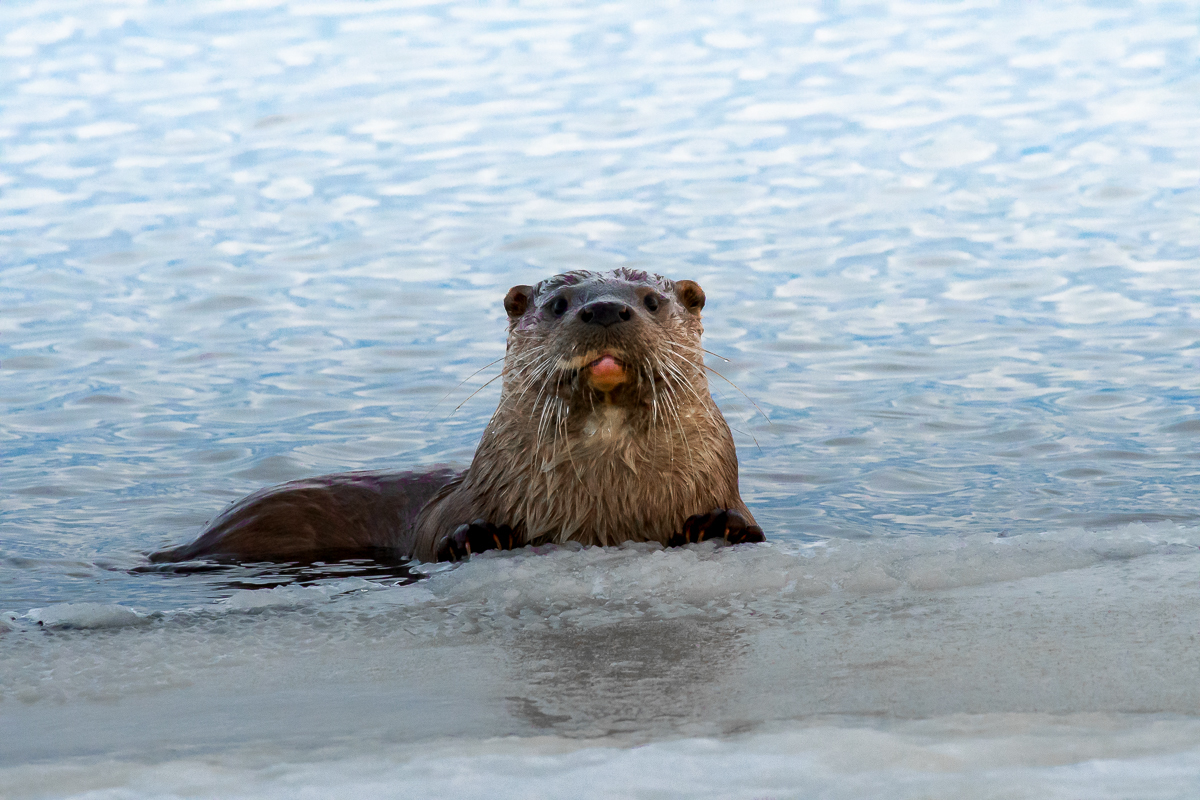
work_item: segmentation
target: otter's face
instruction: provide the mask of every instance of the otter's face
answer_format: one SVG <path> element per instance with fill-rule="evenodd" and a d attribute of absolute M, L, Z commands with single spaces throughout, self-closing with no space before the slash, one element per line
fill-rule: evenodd
<path fill-rule="evenodd" d="M 514 378 L 527 393 L 533 385 L 539 397 L 556 397 L 578 407 L 578 401 L 652 405 L 661 394 L 670 395 L 703 378 L 700 313 L 706 299 L 699 285 L 691 281 L 674 281 L 642 271 L 619 269 L 609 273 L 567 272 L 532 286 L 514 286 L 504 300 L 510 323 L 505 385 Z"/>

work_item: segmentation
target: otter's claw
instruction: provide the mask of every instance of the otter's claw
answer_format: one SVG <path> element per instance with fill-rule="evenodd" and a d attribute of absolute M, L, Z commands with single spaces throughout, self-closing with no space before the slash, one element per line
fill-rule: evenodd
<path fill-rule="evenodd" d="M 728 544 L 755 543 L 765 541 L 765 536 L 760 526 L 748 524 L 747 520 L 736 510 L 718 508 L 706 513 L 691 516 L 684 523 L 682 532 L 674 535 L 667 543 L 667 547 L 676 547 L 691 543 L 716 539 L 721 539 Z"/>
<path fill-rule="evenodd" d="M 466 559 L 471 554 L 493 549 L 510 550 L 517 546 L 512 528 L 507 525 L 495 525 L 482 519 L 478 519 L 471 523 L 460 525 L 441 542 L 437 554 L 437 561 L 457 561 Z"/>

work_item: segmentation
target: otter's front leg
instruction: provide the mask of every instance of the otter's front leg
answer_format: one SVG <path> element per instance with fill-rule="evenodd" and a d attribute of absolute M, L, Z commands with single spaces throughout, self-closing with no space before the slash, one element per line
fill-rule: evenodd
<path fill-rule="evenodd" d="M 516 541 L 513 529 L 508 525 L 495 525 L 482 519 L 478 519 L 473 522 L 460 525 L 440 543 L 437 553 L 437 561 L 457 561 L 466 559 L 471 554 L 493 549 L 510 550 L 522 545 Z"/>
<path fill-rule="evenodd" d="M 755 543 L 765 541 L 765 536 L 760 526 L 749 524 L 745 517 L 736 510 L 716 508 L 709 512 L 691 516 L 684 523 L 682 531 L 671 537 L 667 544 L 668 547 L 676 547 L 691 543 L 716 539 L 721 539 L 728 544 Z"/>

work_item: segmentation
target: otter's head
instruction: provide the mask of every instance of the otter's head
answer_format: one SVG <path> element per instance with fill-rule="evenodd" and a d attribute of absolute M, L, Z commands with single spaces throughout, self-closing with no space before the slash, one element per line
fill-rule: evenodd
<path fill-rule="evenodd" d="M 601 403 L 643 407 L 657 412 L 659 403 L 683 392 L 697 393 L 704 378 L 700 338 L 702 331 L 700 315 L 706 299 L 701 287 L 691 280 L 673 281 L 650 273 L 622 268 L 606 273 L 574 271 L 555 276 L 535 285 L 512 287 L 504 301 L 509 320 L 508 352 L 505 367 L 505 393 L 518 392 L 535 405 L 556 398 L 574 409 Z"/>

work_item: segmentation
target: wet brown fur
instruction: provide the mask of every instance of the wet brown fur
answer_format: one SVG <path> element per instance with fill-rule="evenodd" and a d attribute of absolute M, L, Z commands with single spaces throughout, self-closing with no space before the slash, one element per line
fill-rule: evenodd
<path fill-rule="evenodd" d="M 424 561 L 436 561 L 440 544 L 460 525 L 478 520 L 513 527 L 517 544 L 569 541 L 608 546 L 626 541 L 668 541 L 689 517 L 716 509 L 737 510 L 751 526 L 755 523 L 738 492 L 738 463 L 730 431 L 709 392 L 701 348 L 703 293 L 698 284 L 620 268 L 610 273 L 568 272 L 530 286 L 513 287 L 504 303 L 510 319 L 501 398 L 469 468 L 456 477 L 445 471 L 420 474 L 354 473 L 300 481 L 254 494 L 223 513 L 194 543 L 151 555 L 154 562 L 218 557 L 239 560 L 293 560 L 325 551 L 380 547 Z M 626 380 L 606 393 L 589 381 L 588 366 L 607 353 L 624 365 Z M 581 321 L 586 304 L 609 301 L 624 304 L 630 319 L 607 327 Z"/>
<path fill-rule="evenodd" d="M 610 545 L 626 541 L 668 541 L 688 517 L 720 507 L 739 511 L 751 525 L 754 519 L 739 496 L 737 456 L 730 431 L 709 392 L 701 348 L 703 293 L 692 281 L 675 282 L 644 272 L 622 269 L 606 274 L 571 272 L 513 292 L 526 295 L 524 303 L 508 303 L 509 331 L 501 399 L 468 471 L 439 494 L 419 516 L 409 551 L 422 560 L 433 560 L 440 540 L 462 522 L 478 519 L 512 526 L 523 543 L 578 541 L 585 544 Z M 617 354 L 632 372 L 632 380 L 606 395 L 590 387 L 581 369 L 561 368 L 563 362 L 587 364 L 604 351 Z M 579 324 L 575 312 L 579 303 L 611 295 L 631 299 L 632 320 L 606 329 Z M 550 306 L 559 295 L 571 298 L 569 311 L 555 320 Z M 641 299 L 650 292 L 662 299 L 657 313 L 650 313 Z"/>

